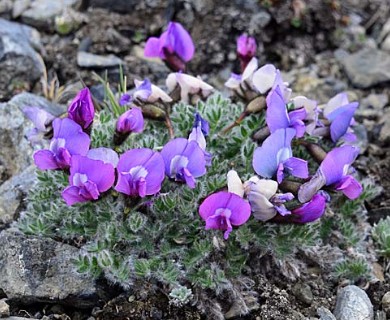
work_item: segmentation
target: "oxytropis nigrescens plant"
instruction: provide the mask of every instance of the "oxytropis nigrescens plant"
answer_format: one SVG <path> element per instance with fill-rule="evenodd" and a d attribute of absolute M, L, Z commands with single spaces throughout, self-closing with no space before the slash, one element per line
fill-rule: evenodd
<path fill-rule="evenodd" d="M 216 93 L 212 87 L 200 79 L 181 72 L 168 74 L 166 82 L 169 94 L 146 80 L 136 82 L 133 91 L 127 91 L 125 78 L 121 79 L 120 91 L 115 95 L 107 84 L 105 107 L 97 113 L 88 88 L 82 89 L 69 106 L 67 117 L 54 119 L 50 114 L 33 108 L 26 108 L 26 114 L 36 125 L 32 138 L 52 125 L 53 133 L 49 148 L 34 152 L 34 162 L 41 171 L 37 173 L 38 183 L 30 195 L 27 209 L 17 224 L 24 232 L 60 238 L 78 244 L 83 252 L 75 263 L 79 271 L 102 275 L 126 288 L 136 285 L 162 284 L 175 305 L 197 300 L 207 310 L 202 291 L 210 288 L 218 295 L 226 291 L 232 300 L 240 299 L 245 306 L 245 291 L 252 290 L 241 270 L 257 272 L 249 260 L 252 255 L 259 257 L 270 253 L 285 275 L 295 278 L 300 275 L 298 268 L 286 267 L 297 250 L 325 242 L 333 223 L 316 223 L 334 203 L 343 204 L 338 192 L 353 200 L 363 193 L 363 187 L 354 177 L 353 163 L 359 153 L 353 131 L 353 116 L 358 104 L 350 101 L 345 93 L 340 93 L 323 105 L 303 96 L 292 97 L 291 90 L 281 77 L 280 71 L 270 64 L 260 67 L 254 55 L 256 48 L 254 39 L 246 36 L 238 41 L 241 64 L 244 68 L 242 75 L 233 74 L 226 84 L 232 91 L 236 104 Z M 160 38 L 148 39 L 145 50 L 146 56 L 158 56 L 176 71 L 183 69 L 194 53 L 194 46 L 188 33 L 180 24 L 172 22 Z M 345 234 L 352 237 L 347 224 Z"/>

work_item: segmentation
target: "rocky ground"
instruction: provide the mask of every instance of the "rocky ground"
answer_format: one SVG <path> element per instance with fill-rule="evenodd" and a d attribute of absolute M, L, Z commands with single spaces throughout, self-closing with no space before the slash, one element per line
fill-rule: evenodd
<path fill-rule="evenodd" d="M 383 189 L 379 196 L 365 204 L 369 214 L 368 222 L 372 225 L 390 214 L 390 7 L 387 0 L 305 1 L 250 0 L 218 1 L 153 0 L 143 1 L 68 0 L 64 1 L 34 0 L 0 0 L 0 102 L 0 173 L 0 282 L 0 317 L 11 319 L 208 319 L 192 306 L 179 308 L 168 304 L 168 298 L 161 293 L 126 292 L 102 280 L 97 282 L 89 276 L 76 274 L 69 262 L 78 252 L 78 248 L 58 241 L 25 236 L 11 226 L 25 206 L 24 199 L 33 182 L 32 149 L 24 135 L 32 126 L 20 110 L 26 105 L 39 106 L 59 115 L 65 109 L 64 105 L 81 86 L 81 81 L 91 86 L 96 98 L 103 92 L 92 72 L 107 76 L 114 84 L 118 79 L 119 65 L 123 64 L 130 84 L 134 78 L 148 77 L 160 85 L 169 71 L 162 62 L 143 58 L 143 45 L 148 36 L 159 34 L 169 20 L 179 20 L 189 29 L 196 45 L 196 56 L 189 66 L 189 73 L 201 75 L 206 81 L 221 89 L 232 71 L 239 73 L 235 50 L 235 39 L 243 32 L 251 32 L 259 42 L 258 55 L 261 61 L 275 63 L 284 73 L 285 79 L 290 82 L 294 91 L 322 102 L 344 90 L 361 103 L 356 118 L 361 125 L 362 154 L 358 160 L 357 168 L 362 177 L 370 176 Z M 380 259 L 373 267 L 376 271 L 376 281 L 351 283 L 329 281 L 329 275 L 318 273 L 316 267 L 296 281 L 287 281 L 278 271 L 267 269 L 254 280 L 260 307 L 242 319 L 372 319 L 383 320 L 390 317 L 390 285 L 387 261 Z M 60 98 L 44 90 L 53 78 L 66 90 Z M 238 315 L 226 305 L 225 318 L 233 318 Z"/>

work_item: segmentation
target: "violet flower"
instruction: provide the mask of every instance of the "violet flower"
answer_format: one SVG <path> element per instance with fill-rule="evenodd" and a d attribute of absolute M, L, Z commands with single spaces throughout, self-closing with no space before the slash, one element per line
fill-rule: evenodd
<path fill-rule="evenodd" d="M 165 171 L 164 161 L 162 157 L 159 153 L 147 148 L 135 149 L 127 151 L 120 157 L 117 169 L 118 173 L 118 181 L 115 190 L 131 196 L 137 196 L 144 197 L 147 195 L 153 195 L 160 191 L 162 182 L 165 176 L 164 169 Z"/>
<path fill-rule="evenodd" d="M 298 200 L 303 203 L 309 201 L 317 191 L 326 185 L 344 193 L 349 199 L 355 199 L 360 196 L 363 189 L 361 185 L 350 173 L 353 169 L 351 165 L 359 154 L 359 149 L 353 146 L 345 145 L 344 146 L 336 148 L 330 151 L 322 162 L 316 173 L 311 180 L 301 186 L 298 192 Z"/>
<path fill-rule="evenodd" d="M 211 229 L 224 230 L 224 239 L 227 240 L 231 231 L 233 230 L 233 226 L 239 226 L 247 222 L 250 216 L 251 209 L 249 203 L 234 193 L 226 192 L 218 192 L 208 196 L 199 207 L 199 214 L 206 223 L 205 230 Z"/>
<path fill-rule="evenodd" d="M 311 135 L 316 127 L 318 123 L 318 117 L 319 111 L 317 107 L 317 102 L 313 100 L 307 98 L 303 96 L 296 96 L 295 98 L 291 99 L 291 101 L 294 107 L 294 109 L 304 108 L 306 112 L 306 116 L 305 121 L 306 132 Z"/>
<path fill-rule="evenodd" d="M 117 122 L 116 125 L 116 131 L 120 133 L 142 132 L 144 128 L 144 120 L 143 116 L 142 111 L 140 108 L 136 107 L 132 107 L 132 108 L 124 113 L 119 117 Z"/>
<path fill-rule="evenodd" d="M 68 118 L 60 119 L 58 118 L 53 121 L 53 127 L 54 133 L 48 150 L 38 150 L 33 155 L 35 163 L 40 170 L 61 169 L 65 169 L 70 166 L 72 155 L 86 155 L 90 145 L 90 139 L 89 137 L 76 122 Z"/>
<path fill-rule="evenodd" d="M 87 202 L 93 200 L 97 200 L 102 192 L 104 192 L 111 188 L 115 179 L 115 168 L 111 165 L 99 160 L 94 160 L 84 156 L 76 155 L 72 157 L 71 164 L 69 181 L 70 185 L 61 193 L 68 206 L 70 206 L 76 203 Z"/>
<path fill-rule="evenodd" d="M 305 108 L 302 108 L 288 112 L 287 111 L 286 104 L 283 97 L 279 86 L 277 86 L 271 90 L 266 99 L 267 104 L 266 121 L 271 133 L 272 133 L 279 129 L 284 128 L 288 128 L 290 127 L 296 129 L 296 137 L 302 137 L 304 134 L 306 129 L 303 121 L 306 117 L 306 112 Z"/>
<path fill-rule="evenodd" d="M 178 181 L 184 182 L 191 188 L 195 188 L 196 183 L 195 178 L 202 176 L 206 173 L 206 161 L 203 150 L 199 146 L 197 142 L 188 140 L 183 138 L 177 138 L 170 141 L 162 148 L 161 154 L 165 163 L 165 172 L 167 176 Z"/>
<path fill-rule="evenodd" d="M 262 146 L 255 149 L 252 165 L 257 174 L 263 177 L 270 178 L 277 176 L 277 182 L 280 183 L 284 178 L 284 173 L 286 172 L 296 177 L 302 178 L 304 179 L 308 177 L 308 166 L 306 161 L 292 156 L 291 142 L 296 133 L 296 129 L 289 128 L 285 129 L 279 129 L 274 132 L 263 142 Z"/>
<path fill-rule="evenodd" d="M 195 119 L 193 128 L 188 138 L 188 141 L 196 141 L 201 149 L 203 150 L 206 162 L 206 165 L 211 165 L 212 157 L 210 153 L 206 151 L 206 142 L 205 135 L 207 135 L 209 131 L 209 123 L 200 116 L 198 112 L 195 115 Z"/>
<path fill-rule="evenodd" d="M 83 129 L 87 129 L 92 124 L 94 117 L 95 110 L 90 92 L 88 88 L 83 88 L 78 94 L 71 103 L 68 109 L 68 117 L 80 125 Z"/>
<path fill-rule="evenodd" d="M 330 99 L 323 111 L 324 116 L 329 120 L 330 124 L 330 132 L 331 138 L 333 142 L 337 142 L 340 138 L 346 135 L 349 128 L 352 123 L 353 125 L 353 117 L 355 112 L 358 107 L 358 103 L 356 102 L 349 103 L 346 93 L 341 93 Z M 347 136 L 348 139 L 352 138 Z"/>
<path fill-rule="evenodd" d="M 47 131 L 47 127 L 55 118 L 53 115 L 38 107 L 24 107 L 23 112 L 33 123 L 35 127 L 27 133 L 27 139 L 33 143 L 37 143 L 40 139 L 40 133 L 44 133 Z"/>
<path fill-rule="evenodd" d="M 116 168 L 119 160 L 118 154 L 113 150 L 109 148 L 101 147 L 99 148 L 90 149 L 87 154 L 87 157 L 91 159 L 103 161 L 103 163 L 107 163 L 112 165 L 115 169 Z"/>
<path fill-rule="evenodd" d="M 291 211 L 292 215 L 291 216 L 293 222 L 302 224 L 311 222 L 316 220 L 320 218 L 324 214 L 326 206 L 327 198 L 322 192 L 319 192 L 314 195 L 310 201 L 295 209 Z"/>
<path fill-rule="evenodd" d="M 131 95 L 130 95 L 126 93 L 122 94 L 120 98 L 119 103 L 120 106 L 124 106 L 128 104 L 132 101 L 132 99 Z"/>
<path fill-rule="evenodd" d="M 256 53 L 257 47 L 256 41 L 254 37 L 248 36 L 246 34 L 242 34 L 237 40 L 237 53 L 239 58 L 241 62 L 241 67 L 242 71 L 245 69 L 250 60 L 254 57 Z"/>
<path fill-rule="evenodd" d="M 170 22 L 166 31 L 162 33 L 160 38 L 152 37 L 148 39 L 145 45 L 144 55 L 147 57 L 158 57 L 164 60 L 170 68 L 171 68 L 175 71 L 185 70 L 185 63 L 192 59 L 195 49 L 191 36 L 189 34 L 180 23 L 174 22 Z"/>

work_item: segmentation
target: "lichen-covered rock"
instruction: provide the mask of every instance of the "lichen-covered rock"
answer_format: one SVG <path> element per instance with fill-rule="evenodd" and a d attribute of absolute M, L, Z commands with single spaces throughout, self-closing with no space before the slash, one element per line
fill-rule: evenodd
<path fill-rule="evenodd" d="M 94 280 L 89 275 L 77 273 L 71 261 L 78 256 L 79 249 L 53 240 L 27 236 L 14 229 L 8 229 L 0 233 L 0 243 L 7 244 L 0 246 L 0 287 L 11 301 L 23 301 L 23 303 L 50 302 L 60 301 L 65 304 L 70 304 L 76 307 L 90 307 L 97 303 L 99 298 L 98 294 L 98 290 Z"/>
<path fill-rule="evenodd" d="M 21 24 L 8 21 L 0 18 L 0 101 L 11 97 L 13 93 L 22 89 L 30 89 L 41 76 L 43 71 L 40 55 L 33 49 L 40 46 L 39 34 L 37 30 Z"/>
<path fill-rule="evenodd" d="M 336 306 L 334 312 L 334 314 L 337 320 L 370 320 L 374 318 L 373 306 L 370 300 L 365 291 L 354 285 L 348 285 L 338 291 L 337 298 Z"/>

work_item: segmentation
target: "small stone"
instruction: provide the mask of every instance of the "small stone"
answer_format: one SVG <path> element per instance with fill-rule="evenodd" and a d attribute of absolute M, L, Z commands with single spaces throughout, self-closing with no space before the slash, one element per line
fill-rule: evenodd
<path fill-rule="evenodd" d="M 377 310 L 375 313 L 375 320 L 387 320 L 386 312 L 385 312 L 381 310 Z"/>
<path fill-rule="evenodd" d="M 123 65 L 123 61 L 119 58 L 116 56 L 111 54 L 106 56 L 98 55 L 86 52 L 79 51 L 77 54 L 77 62 L 78 66 L 86 68 L 107 68 L 116 67 L 120 65 Z"/>
<path fill-rule="evenodd" d="M 334 312 L 334 314 L 337 320 L 370 320 L 374 319 L 374 315 L 373 306 L 365 291 L 354 285 L 348 285 L 338 291 L 336 305 Z"/>
<path fill-rule="evenodd" d="M 320 317 L 320 320 L 336 320 L 335 316 L 332 314 L 330 310 L 324 307 L 320 307 L 317 309 L 317 313 Z"/>
<path fill-rule="evenodd" d="M 381 142 L 385 143 L 385 144 L 390 142 L 390 121 L 387 120 L 390 119 L 390 109 L 387 109 L 385 113 L 383 115 L 380 122 L 382 123 L 382 126 L 380 130 L 379 139 Z"/>
<path fill-rule="evenodd" d="M 253 15 L 252 15 L 251 19 L 249 23 L 249 31 L 253 33 L 254 32 L 258 32 L 259 29 L 262 29 L 268 25 L 271 20 L 271 16 L 268 12 L 264 11 L 260 11 Z"/>
<path fill-rule="evenodd" d="M 390 316 L 390 291 L 387 291 L 382 298 L 382 300 L 381 302 L 383 311 L 385 311 L 388 316 Z"/>
<path fill-rule="evenodd" d="M 346 57 L 341 59 L 340 61 L 348 77 L 354 86 L 361 88 L 368 88 L 378 84 L 390 81 L 390 54 L 381 50 L 370 48 L 365 48 L 355 53 L 349 55 Z"/>
<path fill-rule="evenodd" d="M 112 11 L 114 11 L 122 13 L 127 13 L 133 11 L 135 6 L 140 2 L 137 0 L 114 0 L 116 1 L 108 0 L 90 0 L 89 2 L 89 6 L 103 8 Z"/>
<path fill-rule="evenodd" d="M 309 305 L 312 303 L 313 299 L 313 294 L 311 288 L 308 284 L 302 283 L 299 283 L 295 284 L 292 290 L 297 299 L 307 305 Z"/>
<path fill-rule="evenodd" d="M 8 317 L 10 314 L 10 308 L 9 306 L 3 298 L 1 301 L 0 299 L 0 317 Z"/>

